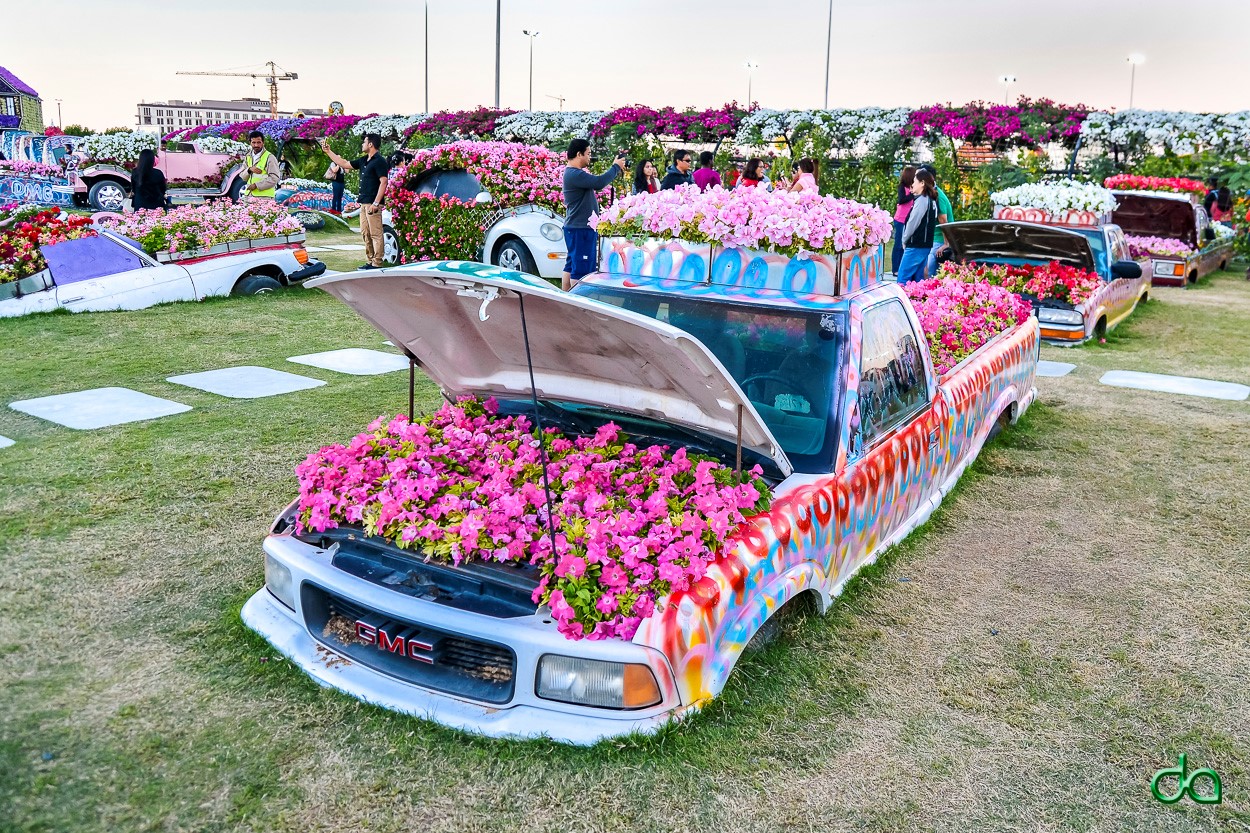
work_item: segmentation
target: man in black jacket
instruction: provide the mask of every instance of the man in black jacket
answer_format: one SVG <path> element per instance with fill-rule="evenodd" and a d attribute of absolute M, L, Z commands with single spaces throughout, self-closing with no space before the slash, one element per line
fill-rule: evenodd
<path fill-rule="evenodd" d="M 673 164 L 668 169 L 660 185 L 661 190 L 675 189 L 678 185 L 693 184 L 693 178 L 690 172 L 692 165 L 690 153 L 682 148 L 673 152 Z"/>

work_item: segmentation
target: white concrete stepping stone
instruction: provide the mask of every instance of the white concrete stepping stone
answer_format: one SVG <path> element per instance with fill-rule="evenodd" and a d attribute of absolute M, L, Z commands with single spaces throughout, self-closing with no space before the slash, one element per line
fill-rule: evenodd
<path fill-rule="evenodd" d="M 1039 360 L 1037 367 L 1037 375 L 1045 377 L 1064 377 L 1076 368 L 1074 364 L 1044 360 Z"/>
<path fill-rule="evenodd" d="M 343 349 L 293 357 L 289 361 L 347 374 L 356 375 L 375 375 L 407 369 L 409 365 L 408 359 L 404 356 L 389 352 L 360 348 Z"/>
<path fill-rule="evenodd" d="M 9 408 L 77 430 L 87 430 L 163 417 L 192 410 L 191 406 L 121 387 L 105 387 L 11 403 Z"/>
<path fill-rule="evenodd" d="M 339 251 L 364 251 L 364 247 L 363 244 L 327 244 L 323 247 L 328 250 Z"/>
<path fill-rule="evenodd" d="M 201 390 L 229 398 L 246 399 L 267 397 L 309 389 L 325 385 L 324 381 L 263 367 L 253 366 L 239 366 L 229 368 L 175 376 L 167 378 L 168 382 Z"/>
<path fill-rule="evenodd" d="M 1235 401 L 1246 400 L 1250 395 L 1250 388 L 1245 385 L 1196 378 L 1129 371 L 1110 371 L 1101 376 L 1100 383 L 1112 386 Z"/>
<path fill-rule="evenodd" d="M 305 246 L 305 251 L 312 253 L 322 253 L 334 250 L 328 247 L 318 246 Z"/>
<path fill-rule="evenodd" d="M 15 441 L 9 438 L 0 435 L 0 449 L 8 447 L 14 445 Z"/>

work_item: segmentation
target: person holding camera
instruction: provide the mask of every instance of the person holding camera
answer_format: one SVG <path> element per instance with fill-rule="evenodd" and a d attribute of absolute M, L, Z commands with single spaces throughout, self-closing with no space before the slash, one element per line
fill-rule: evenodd
<path fill-rule="evenodd" d="M 379 153 L 381 138 L 379 133 L 368 133 L 362 139 L 361 151 L 366 155 L 350 161 L 334 153 L 324 137 L 321 142 L 321 147 L 333 163 L 344 169 L 348 167 L 361 171 L 358 201 L 360 208 L 360 225 L 367 263 L 358 268 L 364 270 L 382 268 L 385 249 L 384 244 L 381 202 L 385 195 L 388 183 L 389 165 L 386 159 Z"/>
<path fill-rule="evenodd" d="M 690 172 L 692 166 L 690 153 L 683 149 L 673 151 L 673 165 L 669 167 L 661 183 L 661 190 L 669 190 L 684 184 L 694 184 L 694 180 Z"/>
<path fill-rule="evenodd" d="M 274 199 L 280 179 L 279 163 L 276 157 L 265 148 L 264 135 L 256 129 L 249 133 L 250 150 L 245 159 L 247 183 L 245 193 L 249 198 Z"/>
<path fill-rule="evenodd" d="M 608 186 L 615 178 L 626 170 L 628 163 L 625 150 L 619 151 L 613 163 L 605 173 L 596 176 L 587 171 L 591 161 L 590 145 L 587 140 L 578 138 L 571 141 L 567 150 L 567 164 L 563 177 L 563 195 L 566 211 L 564 226 L 567 258 L 562 278 L 562 288 L 567 292 L 576 281 L 596 270 L 598 234 L 589 224 L 589 216 L 599 210 L 597 192 Z"/>

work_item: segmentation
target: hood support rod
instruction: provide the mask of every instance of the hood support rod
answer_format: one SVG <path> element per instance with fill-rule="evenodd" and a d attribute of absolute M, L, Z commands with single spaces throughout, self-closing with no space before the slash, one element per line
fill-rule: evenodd
<path fill-rule="evenodd" d="M 414 418 L 415 396 L 415 377 L 416 359 L 409 355 L 408 401 L 408 418 L 410 423 Z"/>
<path fill-rule="evenodd" d="M 518 292 L 517 294 L 531 388 L 531 396 L 534 409 L 535 423 L 538 432 L 540 457 L 542 465 L 543 482 L 548 514 L 547 523 L 552 549 L 551 558 L 555 559 L 557 555 L 553 500 L 550 487 L 548 470 L 549 462 L 546 449 L 545 438 L 537 395 L 530 343 L 524 306 L 524 292 Z"/>

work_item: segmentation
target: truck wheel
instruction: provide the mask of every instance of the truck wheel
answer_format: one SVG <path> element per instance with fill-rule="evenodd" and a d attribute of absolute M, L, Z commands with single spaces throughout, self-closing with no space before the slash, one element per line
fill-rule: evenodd
<path fill-rule="evenodd" d="M 392 226 L 383 224 L 383 261 L 384 265 L 391 266 L 398 264 L 399 260 L 399 250 L 398 237 Z"/>
<path fill-rule="evenodd" d="M 125 188 L 115 180 L 101 180 L 92 185 L 88 192 L 88 202 L 95 211 L 104 211 L 121 212 L 124 208 L 127 197 Z"/>
<path fill-rule="evenodd" d="M 236 177 L 229 190 L 228 195 L 231 200 L 237 203 L 241 200 L 244 184 L 243 179 Z"/>
<path fill-rule="evenodd" d="M 520 240 L 509 240 L 498 249 L 494 263 L 504 269 L 532 274 L 537 274 L 535 263 L 526 246 Z"/>
<path fill-rule="evenodd" d="M 1221 261 L 1219 268 L 1222 271 L 1226 270 L 1228 265 L 1228 261 L 1225 257 L 1225 259 Z"/>
<path fill-rule="evenodd" d="M 1196 284 L 1198 279 L 1198 275 L 1197 270 L 1192 270 L 1188 276 L 1188 282 L 1191 284 Z"/>
<path fill-rule="evenodd" d="M 275 279 L 267 275 L 259 274 L 250 274 L 243 277 L 235 286 L 232 294 L 236 296 L 246 296 L 262 294 L 271 294 L 281 288 L 281 284 Z"/>

